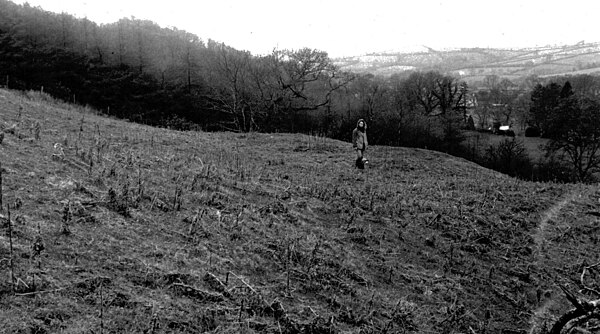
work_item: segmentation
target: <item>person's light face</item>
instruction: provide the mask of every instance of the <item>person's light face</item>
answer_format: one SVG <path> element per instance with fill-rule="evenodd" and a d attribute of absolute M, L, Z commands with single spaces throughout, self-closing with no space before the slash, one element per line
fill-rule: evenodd
<path fill-rule="evenodd" d="M 360 121 L 362 122 L 359 122 L 359 127 L 364 127 L 364 122 Z"/>

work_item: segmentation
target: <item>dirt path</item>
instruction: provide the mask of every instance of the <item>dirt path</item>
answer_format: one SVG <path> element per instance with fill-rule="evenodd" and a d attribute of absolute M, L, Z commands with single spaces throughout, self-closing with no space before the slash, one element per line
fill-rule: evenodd
<path fill-rule="evenodd" d="M 557 219 L 565 207 L 572 203 L 578 198 L 582 197 L 583 193 L 582 190 L 572 192 L 553 205 L 542 213 L 540 222 L 538 226 L 535 230 L 532 236 L 535 243 L 535 258 L 533 264 L 538 266 L 545 257 L 547 249 L 546 243 L 549 236 L 548 228 L 551 226 L 555 227 L 567 224 L 563 221 L 558 221 Z M 529 334 L 534 334 L 538 333 L 545 321 L 550 315 L 549 310 L 555 303 L 555 298 L 549 298 L 541 304 L 538 308 L 534 310 L 530 320 L 531 327 L 530 328 Z"/>
<path fill-rule="evenodd" d="M 553 206 L 542 213 L 542 218 L 535 232 L 532 236 L 534 240 L 536 248 L 536 256 L 535 263 L 537 263 L 542 257 L 544 251 L 543 246 L 546 241 L 547 237 L 547 230 L 549 223 L 555 220 L 555 219 L 563 209 L 567 205 L 571 203 L 579 196 L 581 196 L 580 192 L 576 191 L 563 198 L 562 200 L 553 205 Z"/>

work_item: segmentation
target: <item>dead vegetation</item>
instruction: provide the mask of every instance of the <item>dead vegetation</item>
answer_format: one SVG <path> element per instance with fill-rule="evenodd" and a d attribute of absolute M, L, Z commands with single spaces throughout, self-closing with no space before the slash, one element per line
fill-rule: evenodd
<path fill-rule="evenodd" d="M 545 333 L 562 323 L 591 329 L 596 312 L 589 312 L 599 290 L 597 241 L 599 192 L 590 187 L 522 182 L 439 153 L 415 149 L 375 147 L 369 153 L 372 166 L 362 173 L 354 170 L 348 144 L 311 135 L 177 132 L 113 120 L 49 100 L 35 93 L 20 94 L 2 90 L 0 100 L 4 138 L 0 145 L 1 201 L 0 269 L 7 274 L 0 282 L 0 318 L 6 333 L 101 332 L 189 333 L 193 332 L 266 333 Z M 567 299 L 560 286 L 582 295 Z M 568 198 L 559 209 L 552 210 L 561 198 Z"/>

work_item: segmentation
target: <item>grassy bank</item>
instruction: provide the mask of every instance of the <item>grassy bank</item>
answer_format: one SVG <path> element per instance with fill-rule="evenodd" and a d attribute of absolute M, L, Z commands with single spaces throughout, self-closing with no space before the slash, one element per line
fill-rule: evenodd
<path fill-rule="evenodd" d="M 147 333 L 230 332 L 312 333 L 353 332 L 477 333 L 510 331 L 539 333 L 544 324 L 551 324 L 568 306 L 556 283 L 577 285 L 583 263 L 598 263 L 595 207 L 600 197 L 595 187 L 523 182 L 441 153 L 419 149 L 372 147 L 367 152 L 372 165 L 362 173 L 353 168 L 353 155 L 349 143 L 315 137 L 287 134 L 176 132 L 107 118 L 36 95 L 0 90 L 0 125 L 5 134 L 0 150 L 3 173 L 0 248 L 0 270 L 5 273 L 0 282 L 0 332 L 17 333 L 143 332 Z"/>

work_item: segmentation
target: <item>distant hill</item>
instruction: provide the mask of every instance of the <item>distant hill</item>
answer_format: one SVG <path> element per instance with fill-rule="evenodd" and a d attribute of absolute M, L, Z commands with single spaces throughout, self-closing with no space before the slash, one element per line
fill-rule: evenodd
<path fill-rule="evenodd" d="M 0 168 L 2 192 L 0 218 L 0 333 L 342 333 L 541 333 L 571 306 L 557 284 L 576 292 L 581 283 L 598 292 L 600 282 L 594 282 L 594 263 L 598 263 L 598 204 L 600 193 L 595 186 L 524 182 L 442 153 L 417 148 L 369 147 L 370 167 L 362 173 L 352 168 L 353 153 L 348 142 L 296 134 L 278 134 L 174 131 L 99 116 L 92 110 L 58 102 L 43 93 L 0 90 Z"/>
<path fill-rule="evenodd" d="M 525 77 L 530 75 L 547 76 L 587 73 L 591 74 L 600 73 L 600 43 L 589 43 L 581 42 L 574 45 L 535 47 L 531 48 L 511 49 L 476 48 L 463 48 L 447 50 L 435 50 L 424 46 L 422 51 L 406 52 L 375 53 L 359 56 L 341 58 L 335 59 L 335 63 L 345 70 L 360 73 L 370 73 L 378 75 L 390 75 L 412 69 L 423 70 L 433 70 L 460 75 L 467 81 L 476 81 L 488 75 L 498 75 L 503 77 L 514 78 Z"/>

